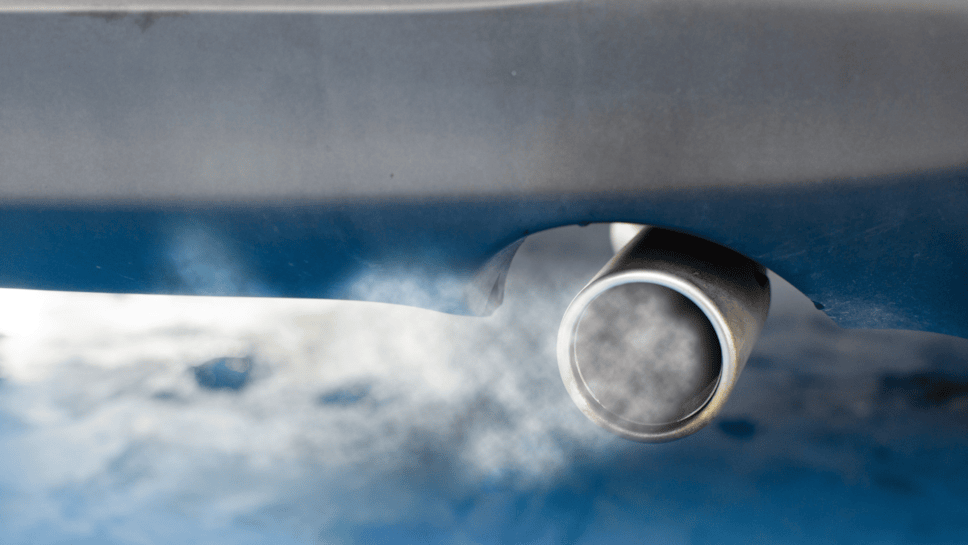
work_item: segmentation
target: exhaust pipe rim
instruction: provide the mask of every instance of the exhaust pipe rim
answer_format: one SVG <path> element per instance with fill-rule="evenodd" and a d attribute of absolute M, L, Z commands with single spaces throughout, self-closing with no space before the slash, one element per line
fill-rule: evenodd
<path fill-rule="evenodd" d="M 633 270 L 614 273 L 594 280 L 577 295 L 564 314 L 559 331 L 557 343 L 557 357 L 561 376 L 569 395 L 582 412 L 596 424 L 621 437 L 640 442 L 663 442 L 675 440 L 691 434 L 702 428 L 718 413 L 728 397 L 740 371 L 736 344 L 730 332 L 729 323 L 722 309 L 695 284 L 682 277 L 659 270 Z M 645 424 L 628 420 L 611 412 L 598 401 L 584 380 L 576 356 L 577 330 L 586 311 L 598 296 L 615 287 L 633 283 L 649 283 L 670 289 L 684 296 L 697 306 L 712 325 L 719 343 L 721 355 L 720 374 L 708 399 L 691 413 L 674 422 L 662 424 Z"/>

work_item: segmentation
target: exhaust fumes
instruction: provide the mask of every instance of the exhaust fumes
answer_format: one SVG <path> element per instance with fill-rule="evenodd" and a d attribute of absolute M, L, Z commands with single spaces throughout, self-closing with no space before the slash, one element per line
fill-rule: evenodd
<path fill-rule="evenodd" d="M 637 441 L 660 442 L 681 438 L 704 427 L 722 408 L 759 335 L 769 309 L 770 289 L 764 268 L 744 256 L 696 237 L 660 229 L 645 229 L 629 242 L 575 298 L 565 313 L 558 335 L 557 354 L 562 379 L 572 399 L 592 421 L 620 436 Z"/>

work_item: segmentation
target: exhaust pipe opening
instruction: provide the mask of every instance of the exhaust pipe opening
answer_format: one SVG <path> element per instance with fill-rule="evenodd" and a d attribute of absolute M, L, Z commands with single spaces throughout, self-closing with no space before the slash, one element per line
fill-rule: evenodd
<path fill-rule="evenodd" d="M 716 330 L 701 309 L 684 295 L 664 285 L 624 277 L 627 282 L 598 293 L 587 305 L 575 325 L 571 356 L 589 393 L 604 409 L 617 416 L 637 424 L 660 426 L 678 422 L 690 417 L 707 403 L 720 379 L 722 352 Z"/>
<path fill-rule="evenodd" d="M 558 339 L 559 368 L 569 394 L 583 412 L 594 422 L 618 435 L 637 441 L 659 442 L 676 439 L 697 431 L 712 419 L 727 399 L 762 327 L 769 305 L 769 285 L 762 267 L 732 251 L 694 237 L 655 228 L 636 237 L 579 293 L 564 315 Z"/>

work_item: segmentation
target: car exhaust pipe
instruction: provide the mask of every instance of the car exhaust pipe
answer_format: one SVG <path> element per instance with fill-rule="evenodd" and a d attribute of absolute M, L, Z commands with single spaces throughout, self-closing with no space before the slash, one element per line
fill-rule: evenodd
<path fill-rule="evenodd" d="M 770 285 L 763 266 L 731 250 L 691 235 L 655 228 L 642 230 L 577 295 L 564 314 L 557 341 L 558 367 L 568 392 L 579 408 L 595 423 L 620 436 L 636 441 L 661 442 L 682 438 L 701 429 L 721 410 L 752 350 L 765 321 L 770 306 Z"/>

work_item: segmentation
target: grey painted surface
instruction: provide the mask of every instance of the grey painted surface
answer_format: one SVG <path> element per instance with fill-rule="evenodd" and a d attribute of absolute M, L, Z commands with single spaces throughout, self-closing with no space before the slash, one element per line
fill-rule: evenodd
<path fill-rule="evenodd" d="M 561 2 L 481 8 L 349 13 L 158 13 L 132 12 L 0 14 L 0 199 L 15 200 L 168 203 L 336 202 L 351 197 L 377 200 L 678 191 L 699 187 L 782 186 L 960 168 L 968 161 L 968 12 L 965 3 L 757 2 Z"/>

